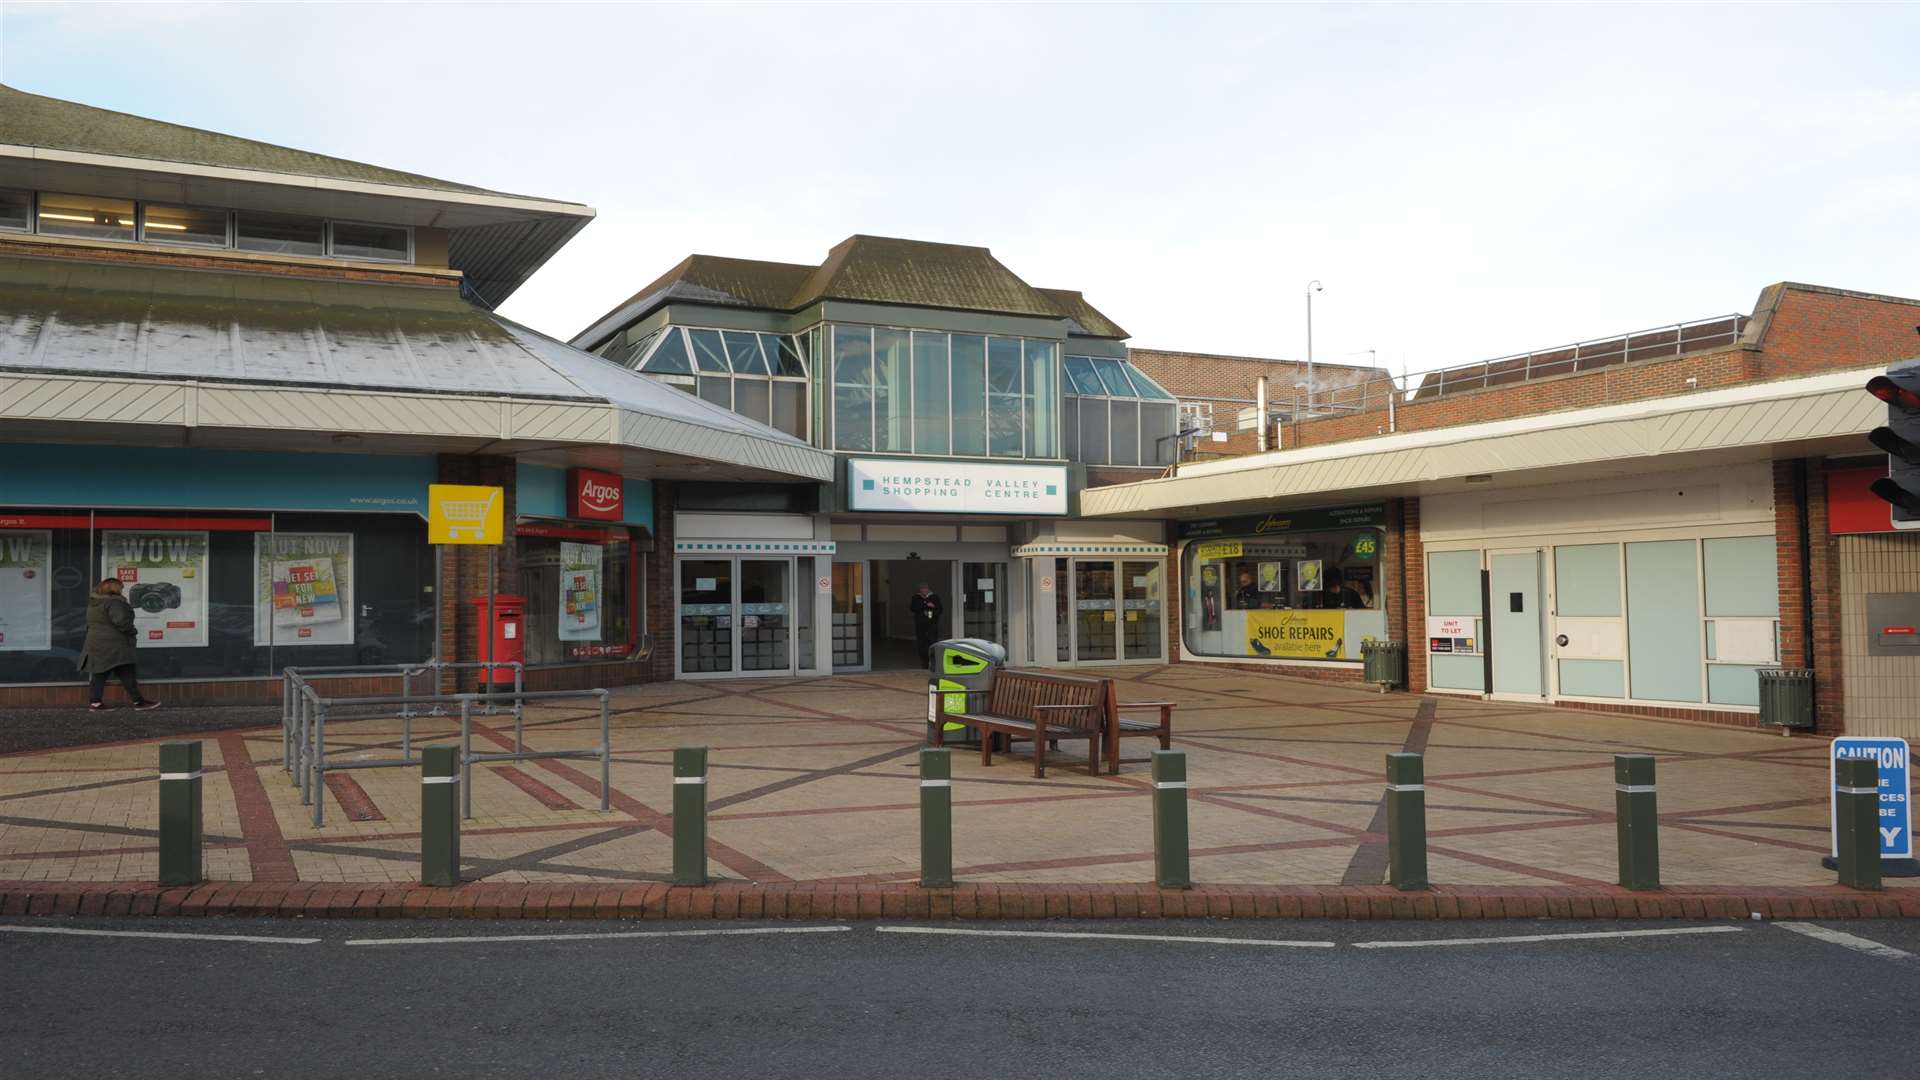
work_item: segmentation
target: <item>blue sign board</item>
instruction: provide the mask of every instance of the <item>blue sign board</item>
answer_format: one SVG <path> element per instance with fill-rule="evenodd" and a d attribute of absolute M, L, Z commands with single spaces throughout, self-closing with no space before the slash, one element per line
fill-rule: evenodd
<path fill-rule="evenodd" d="M 0 445 L 0 506 L 43 507 L 299 511 L 408 512 L 425 516 L 426 487 L 437 479 L 434 456 L 241 451 L 191 448 L 142 448 L 78 445 L 21 445 Z"/>
<path fill-rule="evenodd" d="M 1913 857 L 1909 748 L 1905 738 L 1849 736 L 1833 739 L 1830 761 L 1830 807 L 1837 811 L 1837 796 L 1833 794 L 1835 763 L 1841 759 L 1874 758 L 1879 769 L 1879 818 L 1880 852 L 1883 859 L 1903 859 Z M 1838 856 L 1837 817 L 1835 813 L 1833 845 L 1834 855 Z"/>

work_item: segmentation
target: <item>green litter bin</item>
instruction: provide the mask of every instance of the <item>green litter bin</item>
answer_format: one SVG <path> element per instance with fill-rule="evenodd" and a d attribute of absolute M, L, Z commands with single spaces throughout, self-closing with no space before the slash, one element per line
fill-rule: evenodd
<path fill-rule="evenodd" d="M 1759 724 L 1780 727 L 1784 736 L 1795 730 L 1811 730 L 1813 726 L 1813 671 L 1806 669 L 1762 669 L 1757 672 L 1759 696 Z"/>
<path fill-rule="evenodd" d="M 1405 683 L 1405 665 L 1406 647 L 1404 642 L 1372 640 L 1363 642 L 1361 647 L 1364 669 L 1364 681 L 1377 685 L 1382 692 L 1403 687 Z"/>
<path fill-rule="evenodd" d="M 969 694 L 954 691 L 991 690 L 994 673 L 1006 662 L 1006 650 L 1001 644 L 977 638 L 946 639 L 935 644 L 931 652 L 928 699 L 928 739 L 931 743 L 938 714 L 966 712 L 969 707 Z M 968 731 L 963 725 L 947 722 L 944 729 L 948 737 Z M 972 695 L 976 703 L 984 703 L 979 695 Z"/>

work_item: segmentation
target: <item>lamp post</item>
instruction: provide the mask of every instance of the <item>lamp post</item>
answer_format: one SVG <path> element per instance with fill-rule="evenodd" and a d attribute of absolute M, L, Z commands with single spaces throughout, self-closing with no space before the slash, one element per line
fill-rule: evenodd
<path fill-rule="evenodd" d="M 1314 412 L 1314 393 L 1315 395 L 1312 321 L 1313 297 L 1315 293 L 1324 290 L 1321 283 L 1318 279 L 1309 281 L 1306 292 L 1307 319 L 1306 323 L 1307 337 L 1307 403 L 1306 412 L 1311 416 Z"/>

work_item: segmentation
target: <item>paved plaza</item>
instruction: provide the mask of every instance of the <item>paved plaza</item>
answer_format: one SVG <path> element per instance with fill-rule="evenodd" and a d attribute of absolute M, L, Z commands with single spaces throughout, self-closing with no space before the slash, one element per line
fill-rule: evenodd
<path fill-rule="evenodd" d="M 1407 749 L 1426 753 L 1431 873 L 1436 884 L 1588 887 L 1615 881 L 1613 754 L 1640 751 L 1658 756 L 1663 881 L 1675 885 L 1831 885 L 1819 858 L 1827 852 L 1826 740 L 1677 721 L 1403 694 L 1190 665 L 1111 668 L 1123 701 L 1177 701 L 1174 745 L 1189 755 L 1194 880 L 1211 884 L 1373 885 L 1385 880 L 1384 754 Z M 468 881 L 651 883 L 670 877 L 671 749 L 710 746 L 710 860 L 716 877 L 757 882 L 901 883 L 918 877 L 917 756 L 925 728 L 924 675 L 890 673 L 801 679 L 660 683 L 615 693 L 612 811 L 600 813 L 597 763 L 549 760 L 475 767 L 474 817 L 461 834 Z M 316 829 L 282 765 L 278 727 L 206 734 L 205 822 L 209 876 L 213 881 L 399 883 L 418 880 L 419 771 L 407 767 L 329 773 L 325 826 Z M 1147 739 L 1127 740 L 1120 775 L 1088 776 L 1078 747 L 1068 742 L 1038 780 L 1025 756 L 998 756 L 990 769 L 964 748 L 954 756 L 955 870 L 962 881 L 1016 883 L 1134 883 L 1152 880 Z M 147 741 L 0 756 L 0 880 L 46 882 L 152 881 L 157 875 L 157 742 Z M 529 709 L 526 740 L 533 750 L 594 745 L 598 712 L 570 704 Z M 392 757 L 401 731 L 396 718 L 330 723 L 329 757 Z M 418 719 L 415 742 L 452 741 L 450 722 Z M 510 745 L 510 723 L 494 717 L 475 741 Z"/>

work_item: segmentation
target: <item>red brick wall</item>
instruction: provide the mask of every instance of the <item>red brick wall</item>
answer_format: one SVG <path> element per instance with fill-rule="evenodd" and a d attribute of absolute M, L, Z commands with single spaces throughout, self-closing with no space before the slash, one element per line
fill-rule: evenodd
<path fill-rule="evenodd" d="M 1428 688 L 1428 662 L 1425 631 L 1425 555 L 1421 532 L 1420 499 L 1413 497 L 1403 500 L 1401 515 L 1404 583 L 1399 595 L 1402 599 L 1407 648 L 1407 678 L 1409 692 L 1424 693 Z"/>
<path fill-rule="evenodd" d="M 1755 315 L 1757 344 L 1731 346 L 1674 358 L 1644 360 L 1591 371 L 1451 394 L 1400 404 L 1394 426 L 1397 431 L 1417 431 L 1624 402 L 1666 397 L 1744 383 L 1794 377 L 1836 370 L 1879 366 L 1920 352 L 1915 330 L 1920 323 L 1920 302 L 1799 285 L 1769 287 Z M 1388 424 L 1384 408 L 1320 418 L 1286 427 L 1283 437 L 1286 448 L 1321 445 L 1377 436 Z"/>
<path fill-rule="evenodd" d="M 1774 462 L 1773 485 L 1781 638 L 1782 666 L 1810 668 L 1815 674 L 1816 730 L 1821 735 L 1838 735 L 1844 732 L 1837 553 L 1829 528 L 1825 478 L 1819 460 Z M 1795 486 L 1796 466 L 1805 466 L 1808 545 L 1803 551 L 1800 539 L 1801 504 Z M 1802 567 L 1810 567 L 1812 600 L 1812 641 L 1807 640 Z"/>

